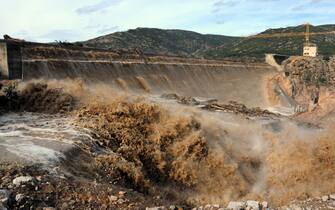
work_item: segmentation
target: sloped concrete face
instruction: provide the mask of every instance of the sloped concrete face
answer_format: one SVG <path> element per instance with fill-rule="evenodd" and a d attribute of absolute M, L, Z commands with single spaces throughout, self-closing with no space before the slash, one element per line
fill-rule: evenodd
<path fill-rule="evenodd" d="M 290 57 L 285 55 L 271 54 L 267 54 L 266 53 L 265 58 L 266 63 L 267 63 L 272 66 L 276 68 L 277 70 L 277 71 L 281 72 L 283 71 L 283 67 L 281 66 L 283 62 L 284 61 Z"/>
<path fill-rule="evenodd" d="M 135 93 L 142 94 L 152 94 L 156 95 L 174 93 L 184 96 L 189 96 L 205 98 L 214 98 L 222 102 L 236 101 L 244 104 L 250 107 L 259 107 L 268 108 L 267 91 L 267 83 L 268 79 L 273 77 L 277 72 L 276 68 L 270 65 L 262 63 L 247 63 L 184 58 L 180 57 L 156 56 L 147 56 L 145 60 L 137 54 L 127 54 L 110 51 L 105 51 L 101 50 L 59 46 L 55 45 L 21 43 L 22 79 L 25 81 L 29 80 L 42 79 L 60 80 L 67 79 L 81 79 L 86 82 L 91 83 L 103 83 Z M 19 54 L 13 50 L 11 45 L 8 45 L 8 60 L 12 63 L 20 64 L 14 55 Z M 20 68 L 11 68 L 14 66 L 9 64 L 10 72 L 9 78 L 13 78 L 14 70 Z"/>
<path fill-rule="evenodd" d="M 5 43 L 1 43 L 0 41 L 0 74 L 1 72 L 0 78 L 4 78 L 4 79 L 8 78 L 9 74 L 8 67 L 7 50 L 7 44 Z"/>
<path fill-rule="evenodd" d="M 266 81 L 277 73 L 275 69 L 268 65 L 256 65 L 234 64 L 213 66 L 209 65 L 178 64 L 164 63 L 147 64 L 141 63 L 87 62 L 70 61 L 66 60 L 62 61 L 42 60 L 36 61 L 25 61 L 23 65 L 24 67 L 24 80 L 45 79 L 82 79 L 90 83 L 97 83 L 101 82 L 107 84 L 133 92 L 141 94 L 151 93 L 152 94 L 159 94 L 175 93 L 179 95 L 209 98 L 215 98 L 222 102 L 237 101 L 251 107 L 267 107 L 267 101 L 266 97 L 267 85 Z"/>

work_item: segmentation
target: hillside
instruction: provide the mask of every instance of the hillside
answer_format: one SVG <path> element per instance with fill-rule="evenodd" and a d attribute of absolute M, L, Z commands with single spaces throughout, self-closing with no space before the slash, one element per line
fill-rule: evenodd
<path fill-rule="evenodd" d="M 263 58 L 265 53 L 275 53 L 289 55 L 302 55 L 303 37 L 267 38 L 257 38 L 250 39 L 239 37 L 234 37 L 218 35 L 205 35 L 194 32 L 181 30 L 168 30 L 149 28 L 138 28 L 124 32 L 118 32 L 86 41 L 82 43 L 87 46 L 108 49 L 131 49 L 140 48 L 144 53 L 155 54 L 162 54 L 206 58 L 210 59 L 237 58 L 255 58 L 259 59 Z M 335 54 L 335 35 L 321 35 L 312 37 L 312 42 L 317 44 L 321 55 L 329 56 Z M 305 29 L 303 25 L 298 26 L 274 29 L 269 29 L 261 33 L 262 34 L 297 32 L 303 32 Z M 311 32 L 331 31 L 335 30 L 335 25 L 311 26 Z"/>
<path fill-rule="evenodd" d="M 270 38 L 240 39 L 227 45 L 223 47 L 219 47 L 206 50 L 202 52 L 202 56 L 206 58 L 214 58 L 219 59 L 229 57 L 251 57 L 262 58 L 265 53 L 275 53 L 289 55 L 301 55 L 303 49 L 304 37 L 298 37 Z M 321 35 L 319 36 L 312 36 L 311 39 L 312 42 L 318 45 L 320 55 L 329 56 L 335 54 L 335 35 Z M 262 34 L 284 33 L 295 32 L 304 32 L 306 28 L 302 25 L 299 26 L 283 28 L 273 29 L 269 29 L 261 33 Z M 335 25 L 322 25 L 320 26 L 311 26 L 311 32 L 335 31 Z"/>
<path fill-rule="evenodd" d="M 209 49 L 221 46 L 238 40 L 240 38 L 227 36 L 213 35 L 205 35 L 194 32 L 181 30 L 166 30 L 151 28 L 136 28 L 138 29 L 129 30 L 125 32 L 118 32 L 86 41 L 84 44 L 90 47 L 95 47 L 107 49 L 131 49 L 140 48 L 144 53 L 157 54 L 178 55 L 183 56 L 193 56 Z"/>

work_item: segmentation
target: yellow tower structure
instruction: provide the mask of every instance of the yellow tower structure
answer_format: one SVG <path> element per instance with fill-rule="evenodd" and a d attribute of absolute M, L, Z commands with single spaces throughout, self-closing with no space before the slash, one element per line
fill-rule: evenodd
<path fill-rule="evenodd" d="M 303 49 L 303 56 L 314 57 L 318 56 L 318 49 L 317 45 L 310 42 L 310 24 L 308 23 L 305 24 L 306 29 L 305 34 L 305 41 Z"/>
<path fill-rule="evenodd" d="M 305 44 L 307 44 L 308 45 L 310 41 L 310 24 L 308 23 L 305 24 L 306 29 L 305 36 Z"/>
<path fill-rule="evenodd" d="M 304 23 L 305 28 L 305 32 L 294 32 L 282 33 L 264 34 L 260 34 L 246 37 L 246 39 L 265 38 L 273 38 L 292 37 L 304 37 L 303 54 L 303 56 L 314 57 L 318 56 L 318 48 L 316 44 L 311 43 L 310 38 L 311 36 L 330 35 L 335 35 L 335 31 L 314 32 L 311 32 L 311 25 L 310 23 L 306 23 L 305 25 Z"/>

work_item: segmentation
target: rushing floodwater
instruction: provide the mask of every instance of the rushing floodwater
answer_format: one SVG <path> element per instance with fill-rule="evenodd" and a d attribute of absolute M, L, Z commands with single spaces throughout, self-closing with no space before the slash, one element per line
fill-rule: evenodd
<path fill-rule="evenodd" d="M 63 153 L 74 146 L 79 141 L 89 138 L 89 136 L 83 131 L 71 125 L 71 119 L 63 116 L 27 113 L 15 114 L 17 113 L 11 113 L 0 116 L 0 151 L 7 155 L 0 157 L 4 160 L 14 158 L 20 160 L 38 163 L 48 164 L 65 157 Z"/>

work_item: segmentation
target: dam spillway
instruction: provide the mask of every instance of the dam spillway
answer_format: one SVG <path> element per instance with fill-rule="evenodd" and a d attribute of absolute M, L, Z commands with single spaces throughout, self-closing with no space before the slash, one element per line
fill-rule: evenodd
<path fill-rule="evenodd" d="M 267 79 L 277 73 L 276 68 L 264 63 L 251 63 L 185 58 L 154 55 L 146 55 L 136 52 L 115 51 L 87 48 L 69 45 L 32 43 L 26 42 L 15 42 L 2 40 L 0 47 L 0 66 L 3 79 L 21 79 L 25 81 L 40 79 L 80 79 L 88 83 L 104 83 L 124 90 L 142 94 L 148 93 L 153 94 L 175 93 L 179 95 L 209 98 L 215 98 L 223 102 L 236 101 L 252 106 L 267 107 L 266 91 Z"/>

